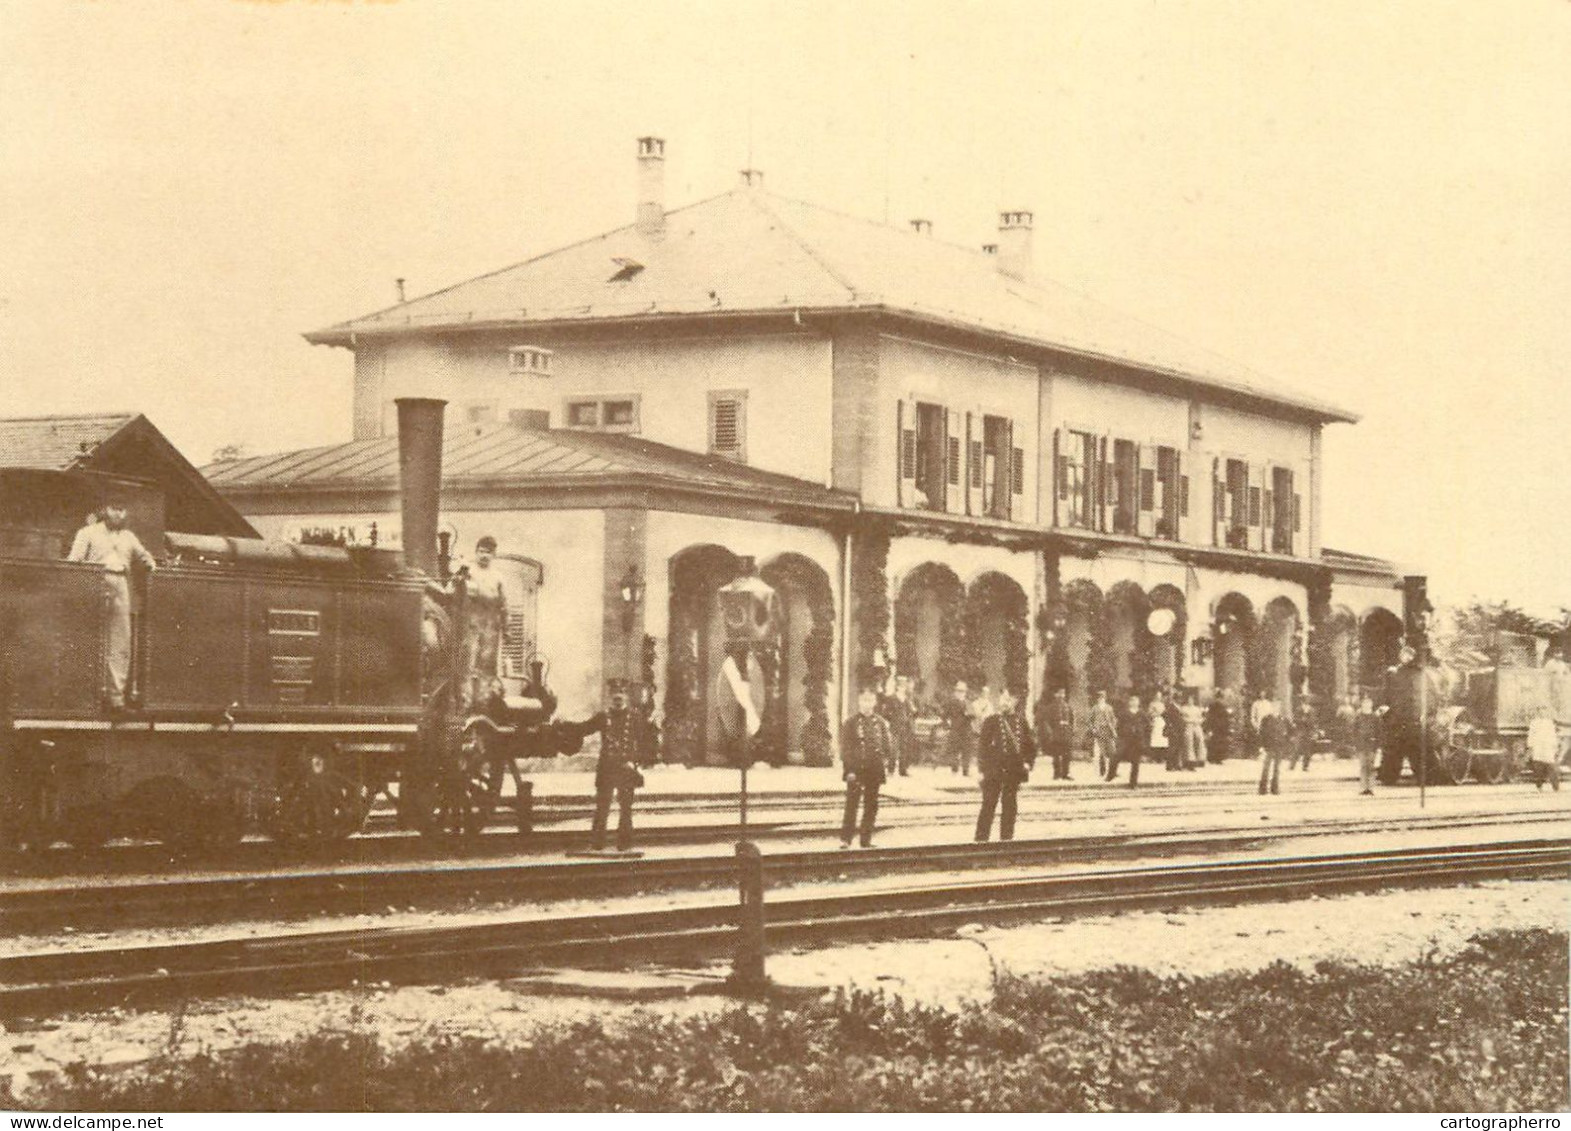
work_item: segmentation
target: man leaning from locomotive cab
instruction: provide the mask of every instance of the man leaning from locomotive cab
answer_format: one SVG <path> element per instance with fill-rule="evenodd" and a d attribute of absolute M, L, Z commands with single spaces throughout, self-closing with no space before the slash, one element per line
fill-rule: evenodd
<path fill-rule="evenodd" d="M 465 638 L 467 669 L 464 691 L 464 704 L 474 704 L 484 698 L 498 673 L 499 652 L 506 621 L 506 599 L 502 572 L 493 565 L 498 546 L 496 539 L 486 534 L 476 542 L 474 562 L 467 567 L 466 597 L 467 619 Z"/>
<path fill-rule="evenodd" d="M 122 499 L 111 497 L 103 508 L 101 518 L 82 527 L 76 534 L 67 557 L 68 561 L 97 565 L 102 568 L 108 620 L 105 659 L 106 694 L 109 710 L 114 713 L 125 711 L 132 652 L 130 568 L 138 563 L 152 573 L 157 567 L 155 559 L 142 545 L 136 535 L 126 527 L 127 511 Z"/>

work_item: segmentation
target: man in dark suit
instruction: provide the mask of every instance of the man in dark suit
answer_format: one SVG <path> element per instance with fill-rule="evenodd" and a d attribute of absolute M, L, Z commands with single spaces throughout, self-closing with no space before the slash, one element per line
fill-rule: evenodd
<path fill-rule="evenodd" d="M 1017 790 L 1029 775 L 1036 751 L 1029 726 L 1017 709 L 1018 701 L 1008 688 L 1000 691 L 997 710 L 982 721 L 978 745 L 978 766 L 982 790 L 982 800 L 975 837 L 978 842 L 989 840 L 994 815 L 1001 802 L 1000 839 L 1012 840 L 1017 810 Z"/>
<path fill-rule="evenodd" d="M 975 750 L 976 734 L 973 728 L 975 714 L 969 693 L 968 685 L 962 680 L 955 684 L 953 695 L 942 705 L 942 713 L 947 729 L 946 753 L 954 771 L 968 777 Z"/>
<path fill-rule="evenodd" d="M 840 747 L 846 791 L 841 840 L 841 849 L 850 849 L 854 829 L 858 830 L 857 813 L 861 809 L 860 842 L 862 847 L 871 847 L 877 812 L 879 789 L 886 776 L 885 768 L 893 754 L 894 742 L 888 722 L 876 713 L 878 695 L 872 688 L 864 688 L 858 698 L 858 713 L 843 724 L 840 737 Z"/>
<path fill-rule="evenodd" d="M 1119 762 L 1128 762 L 1131 767 L 1129 785 L 1132 789 L 1138 784 L 1139 766 L 1149 740 L 1149 716 L 1141 707 L 1139 696 L 1131 695 L 1127 701 L 1125 710 L 1118 715 L 1117 751 L 1106 775 L 1107 782 L 1115 780 Z"/>
<path fill-rule="evenodd" d="M 1070 764 L 1074 735 L 1074 712 L 1067 700 L 1066 690 L 1061 687 L 1054 690 L 1050 699 L 1043 701 L 1039 717 L 1037 731 L 1044 751 L 1052 758 L 1054 780 L 1070 780 Z"/>

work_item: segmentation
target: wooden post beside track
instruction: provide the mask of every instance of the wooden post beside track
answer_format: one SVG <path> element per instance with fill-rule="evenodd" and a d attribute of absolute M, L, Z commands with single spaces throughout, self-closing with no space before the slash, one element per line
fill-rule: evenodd
<path fill-rule="evenodd" d="M 765 939 L 762 856 L 757 845 L 745 839 L 736 844 L 739 892 L 738 927 L 733 969 L 727 983 L 731 990 L 739 995 L 756 997 L 765 995 L 768 983 L 765 967 L 766 944 Z"/>

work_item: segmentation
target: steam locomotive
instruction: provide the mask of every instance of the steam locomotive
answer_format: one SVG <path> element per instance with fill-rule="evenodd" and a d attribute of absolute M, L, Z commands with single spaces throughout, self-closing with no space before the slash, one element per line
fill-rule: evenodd
<path fill-rule="evenodd" d="M 399 404 L 404 553 L 185 534 L 163 530 L 163 500 L 158 487 L 86 471 L 0 470 L 0 839 L 10 846 L 97 845 L 120 835 L 156 839 L 178 846 L 217 846 L 259 830 L 281 838 L 330 839 L 360 830 L 379 795 L 395 795 L 399 823 L 429 833 L 473 833 L 487 821 L 501 791 L 504 758 L 574 749 L 591 726 L 558 723 L 540 663 L 530 664 L 522 693 L 474 709 L 465 693 L 464 584 L 440 575 L 437 548 L 443 402 L 411 399 Z M 100 567 L 61 560 L 72 533 L 110 491 L 127 506 L 128 525 L 161 563 L 155 572 L 133 574 L 132 658 L 126 710 L 111 710 L 105 695 L 109 611 Z"/>

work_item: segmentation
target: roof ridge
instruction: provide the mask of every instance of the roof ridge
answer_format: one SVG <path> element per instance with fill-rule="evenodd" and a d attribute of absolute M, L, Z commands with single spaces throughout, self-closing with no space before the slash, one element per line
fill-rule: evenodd
<path fill-rule="evenodd" d="M 507 273 L 597 242 L 606 240 L 636 228 L 636 223 L 628 223 L 612 229 L 563 244 L 511 264 L 464 279 L 407 300 L 335 323 L 320 330 L 309 331 L 306 336 L 344 329 L 355 323 L 384 316 L 405 307 L 446 294 L 459 288 L 503 275 Z M 665 212 L 667 216 L 687 211 L 730 195 L 737 190 L 733 188 Z"/>
<path fill-rule="evenodd" d="M 853 299 L 858 295 L 858 289 L 797 231 L 774 209 L 764 204 L 763 197 L 768 194 L 751 193 L 739 188 L 731 191 L 745 193 L 753 206 L 778 223 L 782 232 L 786 235 L 837 284 L 846 290 Z"/>
<path fill-rule="evenodd" d="M 122 419 L 128 422 L 143 414 L 136 412 L 127 411 L 123 412 L 59 413 L 48 413 L 29 416 L 9 416 L 0 418 L 0 425 L 16 423 L 34 423 L 48 420 L 61 421 L 106 420 Z"/>

